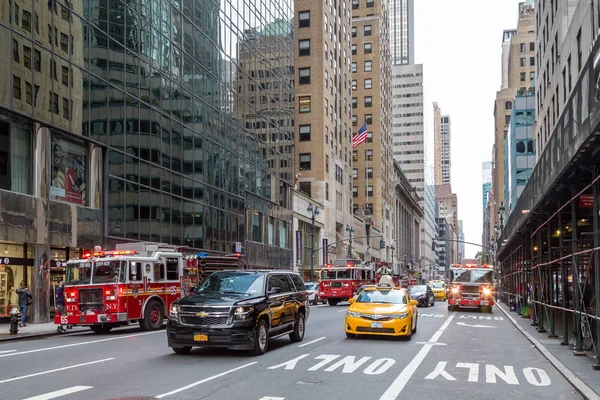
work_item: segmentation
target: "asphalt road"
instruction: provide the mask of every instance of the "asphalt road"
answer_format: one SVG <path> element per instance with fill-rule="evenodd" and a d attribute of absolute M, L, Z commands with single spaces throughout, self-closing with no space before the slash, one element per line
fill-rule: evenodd
<path fill-rule="evenodd" d="M 575 399 L 581 398 L 570 385 L 497 309 L 491 315 L 472 312 L 448 312 L 445 303 L 437 302 L 434 307 L 419 309 L 418 331 L 411 340 L 363 339 L 346 339 L 343 326 L 347 304 L 312 307 L 304 341 L 293 345 L 287 337 L 271 340 L 268 353 L 255 358 L 244 352 L 215 349 L 195 349 L 189 355 L 176 355 L 166 346 L 166 331 L 145 332 L 125 327 L 105 335 L 74 334 L 37 340 L 4 343 L 0 345 L 0 398 L 17 400 L 146 398 L 230 400 L 381 399 L 432 399 L 436 400 L 534 398 Z"/>

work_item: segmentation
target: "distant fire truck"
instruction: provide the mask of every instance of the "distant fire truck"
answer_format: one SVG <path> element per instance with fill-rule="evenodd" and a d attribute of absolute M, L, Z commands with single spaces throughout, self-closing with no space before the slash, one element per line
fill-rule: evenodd
<path fill-rule="evenodd" d="M 493 266 L 489 265 L 465 264 L 456 264 L 451 266 L 449 274 L 450 289 L 448 295 L 448 310 L 453 311 L 457 310 L 461 307 L 477 308 L 483 312 L 491 312 L 494 302 L 493 294 L 494 276 Z"/>
<path fill-rule="evenodd" d="M 82 259 L 69 260 L 66 264 L 65 295 L 65 308 L 58 309 L 53 322 L 58 325 L 89 326 L 96 333 L 108 333 L 113 327 L 138 323 L 143 330 L 156 330 L 162 326 L 172 302 L 189 294 L 209 273 L 227 268 L 240 269 L 245 267 L 241 255 L 221 256 L 213 256 L 205 254 L 192 254 L 181 247 L 152 243 L 132 243 L 117 245 L 114 251 L 103 250 L 97 246 L 94 252 L 85 254 Z"/>
<path fill-rule="evenodd" d="M 360 265 L 361 260 L 335 260 L 333 264 L 328 264 L 321 270 L 321 281 L 319 285 L 319 298 L 328 301 L 329 306 L 334 306 L 353 297 L 361 286 L 374 283 L 374 272 L 373 267 Z"/>

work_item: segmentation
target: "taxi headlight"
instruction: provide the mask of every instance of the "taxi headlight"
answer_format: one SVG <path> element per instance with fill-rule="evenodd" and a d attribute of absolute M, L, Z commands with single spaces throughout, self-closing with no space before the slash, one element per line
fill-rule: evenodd
<path fill-rule="evenodd" d="M 360 314 L 357 312 L 351 311 L 347 311 L 347 316 L 351 317 L 356 318 L 360 317 Z"/>
<path fill-rule="evenodd" d="M 484 288 L 483 291 L 484 295 L 489 295 L 491 294 L 491 290 L 487 288 Z"/>
<path fill-rule="evenodd" d="M 391 318 L 396 319 L 403 319 L 408 317 L 408 313 L 407 312 L 405 313 L 401 313 L 393 314 L 392 313 Z"/>

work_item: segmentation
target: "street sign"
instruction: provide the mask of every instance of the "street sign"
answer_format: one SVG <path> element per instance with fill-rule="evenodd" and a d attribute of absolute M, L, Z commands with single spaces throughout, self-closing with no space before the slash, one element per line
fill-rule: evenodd
<path fill-rule="evenodd" d="M 234 250 L 238 253 L 242 251 L 242 243 L 240 242 L 236 242 L 236 250 Z"/>

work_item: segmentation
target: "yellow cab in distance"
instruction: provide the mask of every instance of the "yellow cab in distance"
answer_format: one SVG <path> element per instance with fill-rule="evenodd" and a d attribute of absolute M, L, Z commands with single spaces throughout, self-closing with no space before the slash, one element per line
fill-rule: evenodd
<path fill-rule="evenodd" d="M 443 280 L 431 280 L 430 282 L 429 280 L 429 285 L 434 293 L 435 299 L 441 301 L 446 301 L 447 299 L 446 284 Z"/>
<path fill-rule="evenodd" d="M 409 339 L 417 330 L 418 313 L 416 300 L 412 300 L 407 290 L 403 288 L 379 285 L 367 287 L 355 298 L 349 299 L 350 305 L 347 311 L 345 322 L 346 337 L 351 338 L 360 335 L 405 336 Z"/>

